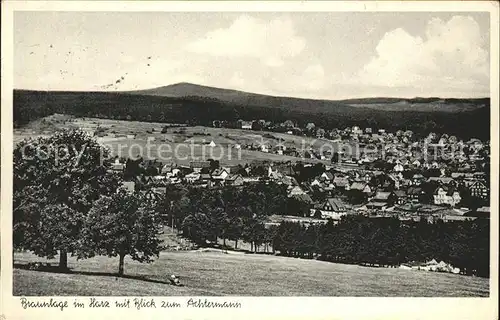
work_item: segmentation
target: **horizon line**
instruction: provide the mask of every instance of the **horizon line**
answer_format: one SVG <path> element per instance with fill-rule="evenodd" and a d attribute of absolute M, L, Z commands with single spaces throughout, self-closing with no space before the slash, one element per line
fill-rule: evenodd
<path fill-rule="evenodd" d="M 224 90 L 256 95 L 279 98 L 287 98 L 307 100 L 328 101 L 339 101 L 363 99 L 440 99 L 467 99 L 472 100 L 487 99 L 491 99 L 491 95 L 487 96 L 467 97 L 445 96 L 410 96 L 412 97 L 382 95 L 383 96 L 360 96 L 345 98 L 311 98 L 283 95 L 277 95 L 253 92 L 237 89 L 227 88 L 216 86 L 206 85 L 183 81 L 161 86 L 141 89 L 121 90 L 110 91 L 108 90 L 85 90 L 57 89 L 54 90 L 50 89 L 37 89 L 13 88 L 13 91 L 25 91 L 48 92 L 86 93 L 111 93 L 124 94 L 145 95 L 163 97 L 170 97 L 167 95 L 163 95 L 147 94 L 146 91 L 170 87 L 178 85 L 189 85 L 214 89 Z M 189 97 L 189 95 L 183 96 L 170 96 L 173 97 Z M 144 94 L 140 93 L 144 91 Z"/>

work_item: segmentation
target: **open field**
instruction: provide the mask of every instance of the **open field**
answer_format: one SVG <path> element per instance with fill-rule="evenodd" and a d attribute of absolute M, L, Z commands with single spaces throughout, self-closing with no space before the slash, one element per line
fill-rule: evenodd
<path fill-rule="evenodd" d="M 126 295 L 141 296 L 225 295 L 262 296 L 419 296 L 441 296 L 452 297 L 489 296 L 489 279 L 449 274 L 396 269 L 366 267 L 267 255 L 237 254 L 228 254 L 213 252 L 188 252 L 162 252 L 160 258 L 151 264 L 142 264 L 125 259 L 125 273 L 128 278 L 117 278 L 113 275 L 117 270 L 118 258 L 97 257 L 77 262 L 74 258 L 69 258 L 69 265 L 72 270 L 71 274 L 24 270 L 20 266 L 29 262 L 46 260 L 27 253 L 14 253 L 14 261 L 16 265 L 14 272 L 14 295 L 95 295 L 118 296 Z M 167 284 L 170 274 L 178 275 L 185 287 L 177 287 Z M 49 260 L 57 265 L 57 259 Z"/>
<path fill-rule="evenodd" d="M 428 112 L 464 112 L 476 110 L 478 107 L 478 103 L 466 102 L 451 104 L 453 103 L 446 103 L 443 98 L 439 100 L 430 102 L 419 102 L 399 101 L 391 103 L 366 103 L 348 104 L 353 107 L 367 108 L 389 112 L 413 111 Z"/>
<path fill-rule="evenodd" d="M 14 130 L 14 142 L 16 143 L 26 138 L 53 134 L 57 129 L 70 128 L 78 128 L 93 133 L 99 126 L 106 136 L 97 137 L 98 142 L 109 147 L 113 156 L 128 157 L 136 157 L 141 155 L 146 159 L 157 159 L 163 162 L 173 162 L 179 164 L 187 164 L 194 160 L 205 160 L 209 158 L 220 159 L 221 164 L 230 165 L 244 164 L 255 160 L 282 161 L 327 162 L 316 159 L 305 159 L 290 156 L 245 149 L 237 149 L 236 146 L 255 145 L 265 144 L 271 147 L 279 144 L 299 150 L 305 150 L 309 148 L 318 149 L 324 146 L 324 150 L 334 150 L 339 147 L 336 143 L 323 139 L 316 139 L 308 137 L 301 137 L 283 133 L 265 132 L 258 132 L 249 130 L 205 127 L 198 126 L 181 128 L 177 127 L 170 127 L 165 134 L 161 132 L 166 123 L 129 121 L 89 118 L 76 118 L 71 116 L 58 114 L 33 121 L 19 129 Z M 211 141 L 215 143 L 215 147 L 207 146 Z"/>

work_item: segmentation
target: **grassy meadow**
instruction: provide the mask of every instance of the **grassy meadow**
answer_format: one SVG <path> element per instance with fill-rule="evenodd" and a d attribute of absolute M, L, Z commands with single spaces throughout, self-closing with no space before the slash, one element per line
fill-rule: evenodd
<path fill-rule="evenodd" d="M 14 295 L 33 296 L 61 295 L 136 296 L 146 295 L 153 296 L 174 296 L 197 295 L 220 296 L 228 295 L 251 296 L 305 296 L 430 297 L 483 297 L 489 295 L 489 279 L 449 274 L 387 268 L 374 268 L 268 255 L 233 253 L 190 251 L 162 252 L 157 260 L 150 264 L 143 264 L 125 259 L 125 278 L 114 277 L 118 266 L 118 258 L 98 257 L 77 262 L 73 257 L 68 260 L 71 273 L 66 274 L 50 272 L 25 270 L 22 266 L 29 262 L 37 261 L 57 263 L 57 259 L 47 260 L 35 256 L 29 253 L 14 253 Z M 168 277 L 172 274 L 179 276 L 184 287 L 177 287 L 168 284 Z"/>
<path fill-rule="evenodd" d="M 100 143 L 109 147 L 113 156 L 136 157 L 141 154 L 145 159 L 163 159 L 163 162 L 173 162 L 179 164 L 187 164 L 194 160 L 205 160 L 209 158 L 220 159 L 221 164 L 228 165 L 244 164 L 255 160 L 280 161 L 295 161 L 300 160 L 313 163 L 320 162 L 329 162 L 316 159 L 304 159 L 290 156 L 245 149 L 237 149 L 236 145 L 259 145 L 264 143 L 272 147 L 279 144 L 299 150 L 311 148 L 318 149 L 324 146 L 324 150 L 337 149 L 337 144 L 327 140 L 296 136 L 284 133 L 264 132 L 236 129 L 203 127 L 199 126 L 182 128 L 173 126 L 168 129 L 166 133 L 161 133 L 165 123 L 114 120 L 91 118 L 77 118 L 66 115 L 56 114 L 32 122 L 20 128 L 14 130 L 14 139 L 15 143 L 27 138 L 53 134 L 57 129 L 70 128 L 78 128 L 93 133 L 99 126 L 104 132 L 105 136 L 96 138 Z M 211 141 L 215 143 L 215 147 L 207 146 Z"/>

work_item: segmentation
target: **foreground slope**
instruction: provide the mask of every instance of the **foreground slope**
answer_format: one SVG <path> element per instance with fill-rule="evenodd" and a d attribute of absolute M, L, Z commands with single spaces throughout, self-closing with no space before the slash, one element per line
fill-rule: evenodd
<path fill-rule="evenodd" d="M 18 267 L 14 269 L 14 295 L 65 295 L 142 296 L 229 295 L 256 296 L 375 296 L 383 297 L 410 296 L 433 296 L 454 297 L 489 296 L 489 279 L 470 277 L 458 275 L 386 268 L 373 268 L 267 255 L 227 254 L 211 252 L 163 252 L 157 261 L 151 264 L 142 264 L 126 259 L 125 272 L 130 278 L 115 278 L 118 260 L 113 258 L 99 257 L 77 262 L 71 259 L 69 265 L 73 270 L 74 274 L 63 274 L 23 270 Z M 46 261 L 26 253 L 15 253 L 14 262 L 18 264 L 24 264 L 30 261 Z M 175 287 L 167 284 L 170 274 L 178 275 L 185 287 Z"/>

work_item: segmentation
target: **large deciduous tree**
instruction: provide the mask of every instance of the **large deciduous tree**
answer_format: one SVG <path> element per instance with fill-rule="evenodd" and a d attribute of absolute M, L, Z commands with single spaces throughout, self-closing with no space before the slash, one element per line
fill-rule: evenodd
<path fill-rule="evenodd" d="M 84 220 L 93 203 L 101 194 L 109 194 L 117 189 L 119 179 L 115 175 L 108 173 L 108 150 L 100 146 L 96 140 L 81 130 L 62 130 L 49 137 L 43 137 L 22 141 L 15 147 L 13 155 L 13 237 L 14 247 L 25 250 L 30 250 L 40 256 L 51 258 L 59 252 L 59 267 L 67 270 L 67 254 L 77 252 Z"/>
<path fill-rule="evenodd" d="M 82 240 L 83 249 L 79 257 L 86 258 L 96 255 L 106 255 L 112 257 L 119 257 L 118 275 L 124 275 L 124 259 L 128 254 L 135 261 L 150 263 L 153 257 L 158 257 L 161 249 L 161 241 L 158 237 L 161 216 L 154 210 L 154 206 L 137 194 L 130 194 L 125 191 L 121 190 L 111 196 L 104 196 L 95 202 L 86 219 Z"/>

